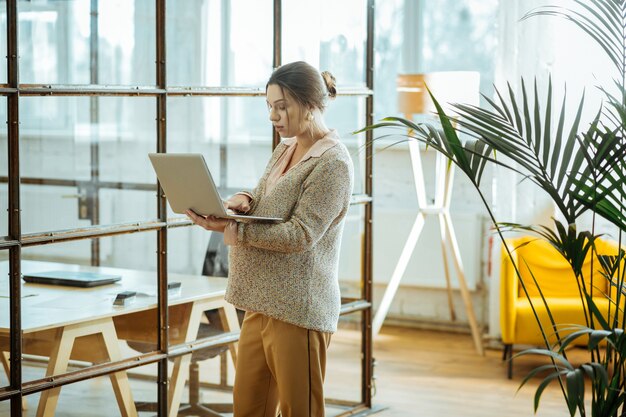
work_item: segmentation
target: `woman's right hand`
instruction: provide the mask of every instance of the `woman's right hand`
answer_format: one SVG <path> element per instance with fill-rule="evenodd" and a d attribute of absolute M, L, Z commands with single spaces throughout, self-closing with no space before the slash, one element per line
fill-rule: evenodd
<path fill-rule="evenodd" d="M 237 212 L 243 213 L 247 213 L 250 209 L 250 205 L 251 201 L 250 197 L 244 194 L 236 194 L 225 201 L 227 209 L 231 209 Z"/>

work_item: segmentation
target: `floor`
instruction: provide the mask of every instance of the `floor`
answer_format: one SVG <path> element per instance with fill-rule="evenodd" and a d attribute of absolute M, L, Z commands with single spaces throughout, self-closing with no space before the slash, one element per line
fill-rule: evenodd
<path fill-rule="evenodd" d="M 443 333 L 444 332 L 408 330 L 397 328 L 384 328 L 375 343 L 377 393 L 373 403 L 389 406 L 388 410 L 376 415 L 382 417 L 416 416 L 425 417 L 458 416 L 469 417 L 530 417 L 535 415 L 533 411 L 533 400 L 538 381 L 532 381 L 518 391 L 521 380 L 532 369 L 545 363 L 542 359 L 529 357 L 515 358 L 513 380 L 506 379 L 506 365 L 499 350 L 487 350 L 482 357 L 475 352 L 470 335 Z M 557 384 L 549 387 L 544 393 L 536 416 L 540 417 L 565 416 L 569 414 Z M 572 351 L 569 356 L 584 358 L 584 351 Z"/>
<path fill-rule="evenodd" d="M 501 360 L 501 351 L 488 349 L 483 357 L 475 352 L 470 335 L 389 327 L 385 327 L 375 341 L 375 388 L 374 405 L 386 408 L 375 415 L 382 417 L 416 416 L 425 417 L 457 416 L 470 417 L 533 417 L 533 398 L 538 382 L 533 381 L 518 391 L 520 382 L 526 373 L 544 362 L 540 359 L 528 357 L 515 359 L 514 380 L 506 379 L 506 366 Z M 333 337 L 329 358 L 326 392 L 327 397 L 348 401 L 358 400 L 360 393 L 359 333 L 349 330 L 342 330 Z M 56 416 L 98 417 L 119 415 L 108 378 L 98 378 L 62 388 Z M 564 416 L 569 415 L 557 384 L 548 388 L 543 395 L 537 415 L 541 417 Z M 156 396 L 156 384 L 141 378 L 132 378 L 131 383 L 136 400 L 154 400 Z M 205 390 L 202 394 L 203 399 L 209 401 L 229 401 L 231 394 Z M 217 375 L 219 358 L 202 363 L 201 375 Z M 25 380 L 42 377 L 42 365 L 33 364 L 25 367 Z M 34 416 L 39 395 L 28 396 L 29 409 L 23 415 Z M 9 403 L 4 401 L 0 405 L 0 416 L 10 416 Z M 570 355 L 584 361 L 584 351 L 572 351 Z M 156 368 L 152 366 L 139 370 L 144 374 L 153 374 Z M 329 406 L 327 416 L 337 415 L 338 409 Z M 0 386 L 6 385 L 6 377 L 0 374 Z"/>

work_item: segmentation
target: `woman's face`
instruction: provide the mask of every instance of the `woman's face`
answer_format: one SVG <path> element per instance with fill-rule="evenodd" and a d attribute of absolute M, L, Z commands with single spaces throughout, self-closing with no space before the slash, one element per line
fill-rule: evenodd
<path fill-rule="evenodd" d="M 304 113 L 297 102 L 290 96 L 288 92 L 283 93 L 283 89 L 279 86 L 271 83 L 267 88 L 266 95 L 266 99 L 269 111 L 269 118 L 279 135 L 283 138 L 289 138 L 297 136 L 304 131 Z"/>

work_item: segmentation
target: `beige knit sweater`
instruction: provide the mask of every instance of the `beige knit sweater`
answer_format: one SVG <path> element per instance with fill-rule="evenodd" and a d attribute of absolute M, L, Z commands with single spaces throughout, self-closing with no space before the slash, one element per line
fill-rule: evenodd
<path fill-rule="evenodd" d="M 276 148 L 257 187 L 248 193 L 252 198 L 252 208 L 250 214 L 285 218 L 285 222 L 276 224 L 264 223 L 238 223 L 237 244 L 230 249 L 229 280 L 225 296 L 227 301 L 244 310 L 259 312 L 271 317 L 309 329 L 331 333 L 336 331 L 340 307 L 340 294 L 337 274 L 339 252 L 344 219 L 349 208 L 353 179 L 353 164 L 345 146 L 339 142 L 318 157 L 313 157 L 296 165 L 285 174 L 271 191 L 266 195 L 265 184 L 272 167 L 287 147 L 283 142 Z"/>

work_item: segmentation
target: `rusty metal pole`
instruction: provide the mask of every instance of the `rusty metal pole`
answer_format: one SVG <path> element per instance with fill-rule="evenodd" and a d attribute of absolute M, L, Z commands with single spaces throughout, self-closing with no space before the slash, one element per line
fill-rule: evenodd
<path fill-rule="evenodd" d="M 18 17 L 17 12 L 17 0 L 7 0 L 7 62 L 8 86 L 17 90 L 8 94 L 7 104 L 8 108 L 7 116 L 8 128 L 8 219 L 9 223 L 8 234 L 9 240 L 21 241 L 20 196 L 19 109 Z M 10 310 L 10 357 L 11 367 L 9 376 L 11 389 L 18 390 L 21 394 L 11 397 L 11 417 L 22 417 L 22 397 L 21 393 L 22 377 L 22 368 L 21 364 L 22 348 L 21 335 L 22 331 L 21 314 L 21 245 L 14 245 L 9 250 L 9 278 Z"/>
<path fill-rule="evenodd" d="M 156 0 L 156 80 L 157 88 L 164 90 L 156 96 L 157 104 L 157 124 L 157 152 L 166 153 L 166 111 L 167 107 L 166 78 L 166 0 Z M 157 238 L 158 310 L 158 332 L 157 347 L 160 352 L 168 353 L 169 338 L 168 327 L 167 280 L 167 227 L 162 227 L 157 232 Z M 158 386 L 157 390 L 158 396 L 158 416 L 166 417 L 168 408 L 168 358 L 162 358 L 158 364 Z M 159 220 L 163 222 L 167 222 L 167 207 L 164 193 L 159 183 L 157 189 L 157 208 Z"/>
<path fill-rule="evenodd" d="M 373 216 L 373 201 L 369 200 L 365 207 L 364 243 L 363 274 L 362 298 L 370 303 L 370 307 L 362 312 L 362 352 L 363 356 L 362 383 L 362 400 L 367 408 L 372 408 L 373 357 L 372 324 L 372 308 L 373 298 L 372 294 L 373 278 L 372 260 L 373 252 L 373 234 L 372 230 Z M 375 0 L 367 0 L 367 33 L 366 56 L 366 87 L 373 92 L 366 97 L 366 125 L 373 125 L 374 109 L 374 98 L 373 94 L 374 84 L 374 26 Z M 366 131 L 365 192 L 367 196 L 372 197 L 373 187 L 373 131 Z"/>
<path fill-rule="evenodd" d="M 99 180 L 99 170 L 100 166 L 99 157 L 99 130 L 97 126 L 99 119 L 99 102 L 100 98 L 96 96 L 89 97 L 90 107 L 90 168 L 90 184 L 82 190 L 85 194 L 86 204 L 88 208 L 88 213 L 89 219 L 92 225 L 99 224 L 99 197 L 100 193 Z M 91 0 L 90 9 L 90 85 L 97 85 L 99 81 L 98 71 L 99 65 L 99 50 L 98 46 L 99 30 L 99 0 Z M 100 266 L 100 239 L 91 239 L 91 264 L 94 266 Z"/>
<path fill-rule="evenodd" d="M 278 68 L 282 63 L 282 0 L 274 0 L 273 10 L 274 8 L 273 29 L 274 36 L 273 53 L 273 69 Z M 279 134 L 273 128 L 272 130 L 273 138 L 272 151 L 277 147 L 281 140 Z"/>

